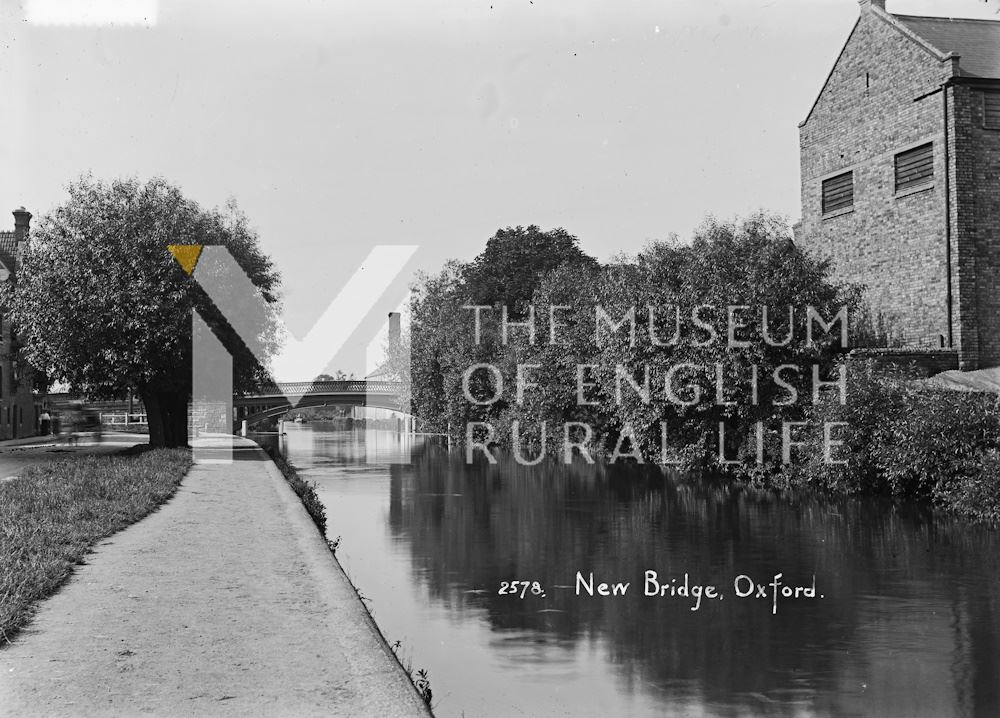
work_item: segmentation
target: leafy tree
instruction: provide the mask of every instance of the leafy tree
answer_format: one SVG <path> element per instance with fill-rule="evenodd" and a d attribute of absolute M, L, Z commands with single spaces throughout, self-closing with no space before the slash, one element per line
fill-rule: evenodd
<path fill-rule="evenodd" d="M 411 380 L 410 402 L 413 413 L 422 419 L 427 430 L 462 432 L 467 422 L 495 419 L 509 407 L 505 398 L 487 407 L 474 405 L 465 400 L 462 390 L 462 373 L 475 363 L 487 363 L 497 366 L 509 364 L 513 355 L 502 346 L 496 330 L 500 315 L 496 310 L 488 314 L 479 345 L 474 342 L 474 315 L 464 305 L 507 306 L 511 317 L 524 317 L 525 307 L 548 274 L 560 267 L 577 267 L 584 273 L 597 270 L 599 264 L 579 248 L 577 238 L 561 228 L 545 231 L 534 225 L 499 229 L 472 263 L 449 262 L 439 274 L 421 276 L 414 286 L 411 301 L 411 330 L 409 336 L 409 368 L 396 373 Z M 484 396 L 491 393 L 491 379 L 484 371 L 471 378 L 473 396 Z M 404 360 L 402 356 L 396 357 L 395 365 Z"/>
<path fill-rule="evenodd" d="M 513 311 L 518 304 L 528 302 L 544 276 L 550 271 L 565 263 L 577 263 L 596 267 L 598 262 L 578 248 L 579 239 L 561 228 L 544 231 L 534 224 L 525 228 L 520 226 L 498 230 L 488 241 L 484 250 L 468 265 L 464 266 L 463 277 L 466 292 L 473 303 L 483 305 L 505 304 Z"/>
<path fill-rule="evenodd" d="M 738 222 L 723 222 L 710 218 L 697 230 L 690 245 L 651 244 L 635 260 L 639 275 L 628 285 L 619 281 L 604 284 L 601 295 L 604 307 L 635 306 L 637 328 L 649 327 L 648 304 L 663 309 L 654 319 L 661 339 L 670 338 L 677 328 L 674 318 L 680 315 L 680 339 L 672 346 L 654 346 L 647 335 L 632 346 L 624 331 L 611 336 L 601 351 L 606 394 L 611 395 L 614 385 L 613 366 L 621 363 L 637 377 L 648 367 L 652 385 L 662 387 L 670 367 L 682 364 L 721 368 L 725 397 L 718 402 L 715 372 L 691 372 L 676 376 L 678 386 L 696 385 L 703 399 L 689 406 L 678 405 L 657 392 L 649 403 L 643 403 L 633 391 L 625 394 L 617 411 L 621 420 L 633 426 L 644 449 L 652 454 L 660 442 L 660 421 L 665 422 L 675 443 L 682 447 L 702 446 L 710 456 L 718 456 L 717 427 L 723 420 L 732 430 L 728 438 L 736 443 L 731 450 L 752 464 L 754 447 L 747 437 L 755 422 L 799 418 L 811 398 L 811 366 L 817 365 L 823 378 L 829 377 L 840 348 L 835 336 L 817 335 L 813 343 L 807 342 L 806 307 L 813 307 L 824 317 L 833 318 L 854 296 L 829 281 L 827 265 L 808 256 L 792 243 L 787 225 L 779 216 L 762 212 Z M 729 347 L 726 334 L 728 306 L 744 306 L 737 321 L 748 325 L 733 338 L 746 345 Z M 783 379 L 797 388 L 798 400 L 786 407 L 787 392 L 770 379 L 781 365 L 793 365 L 802 371 L 783 375 Z M 692 322 L 691 310 L 702 305 L 714 308 L 701 316 L 719 331 L 714 341 Z M 765 340 L 762 330 L 762 308 L 770 309 L 771 333 L 777 340 L 790 339 L 779 347 Z M 757 401 L 752 400 L 750 368 L 757 367 Z M 793 318 L 789 326 L 789 307 Z"/>
<path fill-rule="evenodd" d="M 534 346 L 527 342 L 523 331 L 518 333 L 494 362 L 511 385 L 516 380 L 518 364 L 533 366 L 525 377 L 535 385 L 525 392 L 521 403 L 511 402 L 495 426 L 499 440 L 513 442 L 512 427 L 515 420 L 519 423 L 519 444 L 526 448 L 525 456 L 533 455 L 541 449 L 544 423 L 544 448 L 554 456 L 560 455 L 563 436 L 562 422 L 582 422 L 597 431 L 603 431 L 616 422 L 609 402 L 598 387 L 587 397 L 597 405 L 578 404 L 576 378 L 578 365 L 595 365 L 600 363 L 599 351 L 593 340 L 595 307 L 598 303 L 598 289 L 615 270 L 582 263 L 566 263 L 546 274 L 532 297 L 538 331 Z M 550 316 L 556 323 L 554 341 L 549 324 Z"/>
<path fill-rule="evenodd" d="M 537 447 L 542 421 L 547 424 L 546 445 L 562 438 L 554 433 L 564 421 L 584 422 L 609 450 L 626 424 L 645 457 L 659 456 L 662 421 L 668 429 L 668 442 L 684 457 L 700 463 L 718 457 L 719 422 L 726 422 L 727 456 L 754 462 L 754 445 L 746 442 L 756 422 L 800 418 L 811 395 L 811 367 L 817 364 L 823 377 L 829 379 L 840 348 L 830 335 L 815 343 L 806 342 L 806 307 L 814 307 L 822 317 L 833 318 L 842 307 L 856 305 L 856 294 L 830 283 L 825 265 L 805 255 L 792 243 L 786 222 L 773 214 L 759 213 L 739 222 L 706 221 L 689 244 L 656 241 L 634 257 L 620 257 L 603 267 L 584 258 L 551 264 L 545 273 L 532 274 L 541 263 L 526 262 L 517 241 L 506 246 L 517 258 L 508 262 L 499 253 L 505 242 L 527 230 L 502 231 L 472 266 L 455 265 L 419 285 L 412 308 L 413 323 L 411 361 L 415 413 L 457 437 L 467 421 L 491 421 L 501 444 L 513 440 L 512 423 L 518 420 L 521 444 Z M 521 329 L 505 345 L 497 336 L 498 311 L 485 312 L 481 343 L 473 344 L 472 313 L 461 306 L 472 296 L 476 304 L 531 303 L 535 308 L 536 344 L 528 344 Z M 502 398 L 488 407 L 473 406 L 462 396 L 461 373 L 476 362 L 496 366 L 506 383 Z M 698 391 L 701 399 L 687 406 L 674 401 L 663 389 L 672 367 L 682 364 L 699 368 L 675 377 L 672 385 Z M 634 316 L 635 342 L 627 329 L 595 337 L 597 307 L 614 321 Z M 651 391 L 648 402 L 627 387 L 619 399 L 618 365 L 641 386 L 648 370 Z M 790 364 L 803 370 L 784 373 L 782 378 L 798 388 L 798 400 L 785 407 L 786 389 L 769 380 L 777 367 Z M 513 387 L 518 364 L 531 365 L 532 387 L 518 404 Z M 711 309 L 704 318 L 719 330 L 714 340 L 705 341 L 691 311 L 704 305 Z M 729 345 L 726 333 L 727 310 L 736 305 L 745 328 L 733 338 L 742 344 Z M 591 365 L 588 376 L 590 405 L 577 402 L 576 366 Z M 761 328 L 763 308 L 770 310 L 770 336 L 780 338 L 789 330 L 792 338 L 778 347 L 764 339 Z M 551 308 L 558 308 L 559 340 L 552 344 L 547 332 Z M 716 402 L 716 366 L 724 373 L 725 401 Z M 528 282 L 516 287 L 514 266 L 522 266 Z M 759 372 L 756 402 L 751 396 L 753 368 Z M 657 341 L 650 336 L 651 306 Z M 531 284 L 532 295 L 522 295 Z"/>
<path fill-rule="evenodd" d="M 234 386 L 245 391 L 267 375 L 193 280 L 185 274 L 166 248 L 172 244 L 225 245 L 264 297 L 266 310 L 260 321 L 260 345 L 273 350 L 279 278 L 269 258 L 261 252 L 256 234 L 232 201 L 224 210 L 204 210 L 161 177 L 143 183 L 133 178 L 108 183 L 85 176 L 68 186 L 68 199 L 41 218 L 33 231 L 13 288 L 6 286 L 4 299 L 16 323 L 29 361 L 54 379 L 68 383 L 72 390 L 92 398 L 121 398 L 132 389 L 142 398 L 148 415 L 151 446 L 179 446 L 187 444 L 187 408 L 192 389 L 192 312 L 196 307 L 234 357 Z"/>
<path fill-rule="evenodd" d="M 468 320 L 471 313 L 460 308 L 466 303 L 461 276 L 465 265 L 451 260 L 438 274 L 419 276 L 414 285 L 410 303 L 411 313 L 409 369 L 397 368 L 396 372 L 406 384 L 405 377 L 409 377 L 411 411 L 422 420 L 424 429 L 433 432 L 445 432 L 451 422 L 458 426 L 461 409 L 465 404 L 460 385 L 460 373 L 472 362 L 473 336 Z M 400 367 L 406 359 L 402 354 L 396 354 L 389 360 Z"/>

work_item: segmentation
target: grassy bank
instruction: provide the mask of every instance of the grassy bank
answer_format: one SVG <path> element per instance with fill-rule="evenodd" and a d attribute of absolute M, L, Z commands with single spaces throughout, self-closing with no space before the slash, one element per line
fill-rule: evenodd
<path fill-rule="evenodd" d="M 95 456 L 54 462 L 25 469 L 18 479 L 0 484 L 0 645 L 6 643 L 28 621 L 37 602 L 50 595 L 63 583 L 96 543 L 147 515 L 172 495 L 191 464 L 190 452 L 186 450 L 155 450 L 132 456 Z"/>

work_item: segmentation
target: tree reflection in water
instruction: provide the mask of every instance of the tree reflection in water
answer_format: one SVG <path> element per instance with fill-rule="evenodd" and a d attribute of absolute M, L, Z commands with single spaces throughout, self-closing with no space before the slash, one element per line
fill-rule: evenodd
<path fill-rule="evenodd" d="M 615 673 L 621 696 L 642 695 L 655 714 L 758 715 L 872 715 L 889 716 L 1000 715 L 1000 664 L 997 639 L 1000 604 L 1000 539 L 994 532 L 946 520 L 920 507 L 873 500 L 824 500 L 688 482 L 644 467 L 466 465 L 459 459 L 430 449 L 411 464 L 369 468 L 379 492 L 388 488 L 386 523 L 395 545 L 408 556 L 405 583 L 417 576 L 414 592 L 426 596 L 455 622 L 484 621 L 490 629 L 485 644 L 454 661 L 461 669 L 511 636 L 576 651 L 600 648 L 599 669 Z M 303 431 L 285 447 L 290 459 L 321 484 L 321 494 L 340 499 L 338 478 L 365 456 L 362 440 Z M 816 582 L 823 600 L 781 600 L 774 616 L 769 601 L 734 598 L 732 579 L 742 573 L 766 582 L 778 572 L 788 584 Z M 656 570 L 662 582 L 688 573 L 692 582 L 719 585 L 726 597 L 691 612 L 692 599 L 643 597 L 643 571 Z M 573 589 L 577 570 L 600 581 L 632 583 L 626 597 L 577 596 Z M 545 598 L 497 595 L 502 581 L 537 580 L 546 590 Z M 556 707 L 576 716 L 595 710 L 596 698 L 560 694 Z M 559 667 L 543 664 L 553 653 L 527 654 L 539 681 L 560 679 Z M 474 683 L 473 676 L 448 676 L 434 669 L 435 695 L 446 695 L 447 681 Z M 391 599 L 374 596 L 378 619 L 393 610 Z M 552 711 L 530 704 L 517 707 L 526 715 L 546 715 Z M 511 685 L 512 702 L 522 686 Z M 348 547 L 359 542 L 344 535 Z"/>
<path fill-rule="evenodd" d="M 606 639 L 614 663 L 624 680 L 682 699 L 696 693 L 719 714 L 800 714 L 805 707 L 820 714 L 919 715 L 992 714 L 1000 708 L 997 642 L 1000 565 L 997 537 L 986 531 L 939 519 L 919 508 L 879 501 L 831 501 L 680 482 L 643 467 L 522 467 L 511 462 L 471 467 L 430 451 L 410 466 L 391 466 L 389 526 L 407 540 L 432 596 L 456 606 L 468 603 L 484 610 L 494 628 L 538 632 L 568 641 L 598 635 Z M 782 600 L 774 616 L 769 601 L 735 600 L 732 579 L 741 573 L 765 580 L 783 572 L 785 581 L 808 583 L 814 573 L 823 600 Z M 656 569 L 662 581 L 688 573 L 692 581 L 720 586 L 727 598 L 691 612 L 692 600 L 642 596 L 643 572 Z M 627 596 L 614 598 L 577 596 L 572 587 L 577 570 L 609 582 L 631 581 Z M 519 600 L 497 594 L 501 580 L 534 579 L 546 587 L 546 599 Z"/>

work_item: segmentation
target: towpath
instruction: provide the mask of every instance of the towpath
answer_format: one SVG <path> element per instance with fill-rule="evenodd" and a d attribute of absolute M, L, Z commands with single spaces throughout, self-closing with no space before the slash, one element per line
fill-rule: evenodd
<path fill-rule="evenodd" d="M 253 443 L 241 439 L 232 464 L 195 464 L 174 497 L 158 511 L 102 543 L 57 594 L 43 603 L 36 617 L 12 644 L 0 649 L 0 714 L 14 716 L 425 716 L 429 714 L 298 500 L 275 467 Z"/>

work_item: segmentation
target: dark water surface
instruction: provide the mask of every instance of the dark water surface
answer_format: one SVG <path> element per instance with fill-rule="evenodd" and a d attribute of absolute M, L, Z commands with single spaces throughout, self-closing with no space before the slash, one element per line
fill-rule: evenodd
<path fill-rule="evenodd" d="M 822 502 L 685 484 L 637 468 L 469 466 L 438 451 L 428 451 L 408 465 L 365 464 L 365 433 L 330 432 L 292 426 L 280 443 L 289 460 L 317 485 L 328 514 L 329 538 L 341 537 L 338 559 L 361 592 L 390 643 L 400 641 L 400 656 L 429 672 L 437 716 L 1000 716 L 1000 536 L 911 508 L 873 501 Z M 693 598 L 644 595 L 646 570 L 657 571 L 657 584 L 715 585 L 722 599 Z M 624 596 L 577 595 L 577 572 L 595 583 L 630 583 Z M 771 580 L 780 572 L 782 585 L 811 587 L 815 575 L 816 598 L 778 596 L 776 614 Z M 499 595 L 503 581 L 538 582 L 537 594 Z M 738 598 L 734 579 L 763 584 L 767 596 Z M 391 451 L 398 439 L 383 432 L 374 437 L 379 451 Z"/>

